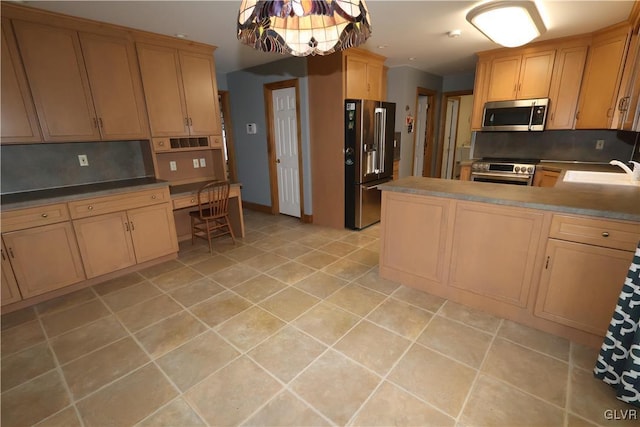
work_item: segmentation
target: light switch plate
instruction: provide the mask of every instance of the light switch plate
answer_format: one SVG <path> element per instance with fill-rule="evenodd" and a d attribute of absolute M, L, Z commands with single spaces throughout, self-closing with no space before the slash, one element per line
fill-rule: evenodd
<path fill-rule="evenodd" d="M 200 167 L 206 167 L 206 162 L 205 158 L 201 158 L 199 159 Z"/>
<path fill-rule="evenodd" d="M 78 158 L 80 166 L 89 166 L 87 155 L 81 154 L 82 155 L 78 155 Z"/>
<path fill-rule="evenodd" d="M 173 171 L 177 171 L 177 166 L 176 161 L 171 161 L 169 162 L 170 170 Z"/>
<path fill-rule="evenodd" d="M 247 123 L 246 126 L 247 134 L 256 134 L 257 132 L 257 127 L 255 123 Z"/>
<path fill-rule="evenodd" d="M 193 159 L 193 166 L 194 168 L 198 168 L 200 167 L 199 162 L 199 160 L 197 159 Z"/>

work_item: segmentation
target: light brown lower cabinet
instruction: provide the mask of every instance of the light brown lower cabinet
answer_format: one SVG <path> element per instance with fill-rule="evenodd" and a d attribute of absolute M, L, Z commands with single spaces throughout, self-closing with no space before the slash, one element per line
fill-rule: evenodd
<path fill-rule="evenodd" d="M 2 235 L 10 261 L 12 269 L 20 289 L 23 298 L 28 298 L 67 286 L 84 280 L 85 276 L 73 229 L 69 222 L 54 224 L 6 233 Z"/>
<path fill-rule="evenodd" d="M 1 289 L 0 299 L 1 305 L 4 305 L 20 301 L 22 298 L 18 288 L 14 273 L 9 260 L 9 255 L 5 247 L 4 242 L 2 242 L 1 259 L 1 273 L 2 273 L 0 285 Z"/>
<path fill-rule="evenodd" d="M 543 169 L 537 169 L 535 173 L 533 182 L 533 186 L 542 187 L 553 187 L 555 186 L 560 175 L 560 172 L 556 171 L 549 170 Z"/>

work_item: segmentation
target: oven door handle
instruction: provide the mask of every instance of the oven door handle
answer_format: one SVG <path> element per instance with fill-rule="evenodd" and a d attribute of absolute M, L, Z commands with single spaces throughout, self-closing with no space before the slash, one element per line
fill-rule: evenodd
<path fill-rule="evenodd" d="M 475 177 L 483 177 L 496 179 L 500 179 L 506 181 L 521 181 L 523 182 L 531 180 L 532 175 L 510 175 L 493 173 L 473 172 L 471 174 L 471 181 Z"/>

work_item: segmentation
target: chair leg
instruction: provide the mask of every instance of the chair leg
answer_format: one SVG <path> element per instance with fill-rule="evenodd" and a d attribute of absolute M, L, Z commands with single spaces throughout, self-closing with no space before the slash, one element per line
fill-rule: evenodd
<path fill-rule="evenodd" d="M 225 215 L 225 217 L 226 225 L 229 230 L 234 246 L 236 243 L 235 236 L 232 228 L 230 222 L 228 215 Z"/>
<path fill-rule="evenodd" d="M 212 254 L 212 246 L 211 235 L 211 231 L 209 227 L 209 220 L 206 220 L 206 230 L 210 254 Z"/>
<path fill-rule="evenodd" d="M 191 220 L 191 225 L 192 243 L 192 247 L 195 243 L 195 231 L 196 233 L 195 226 L 195 219 L 192 215 Z"/>

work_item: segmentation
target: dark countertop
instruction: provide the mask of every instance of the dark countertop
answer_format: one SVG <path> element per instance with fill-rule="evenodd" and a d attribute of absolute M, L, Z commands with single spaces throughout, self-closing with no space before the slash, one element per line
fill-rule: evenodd
<path fill-rule="evenodd" d="M 2 210 L 8 210 L 24 208 L 41 205 L 77 200 L 86 198 L 104 196 L 124 192 L 164 187 L 169 185 L 168 181 L 156 179 L 155 177 L 138 178 L 73 186 L 17 193 L 7 194 L 0 196 L 0 203 Z"/>
<path fill-rule="evenodd" d="M 585 184 L 568 184 L 551 188 L 527 186 L 514 186 L 501 184 L 414 177 L 409 177 L 379 185 L 381 190 L 473 201 L 583 215 L 623 220 L 640 221 L 640 186 L 628 186 Z"/>

